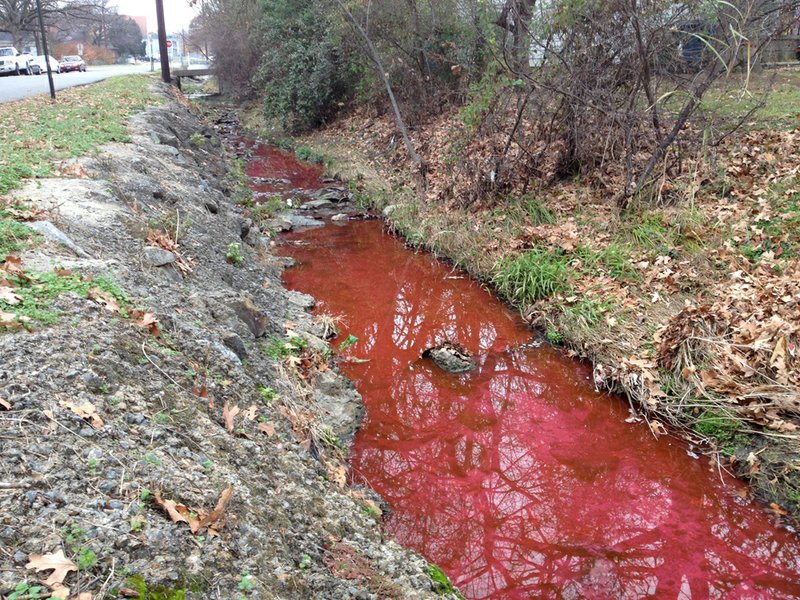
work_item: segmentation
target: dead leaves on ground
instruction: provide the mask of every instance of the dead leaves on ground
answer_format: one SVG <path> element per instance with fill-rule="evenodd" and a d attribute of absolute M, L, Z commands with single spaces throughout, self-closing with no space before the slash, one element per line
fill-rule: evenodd
<path fill-rule="evenodd" d="M 69 572 L 78 570 L 77 565 L 65 556 L 61 548 L 52 553 L 43 555 L 29 555 L 29 561 L 26 565 L 26 569 L 34 569 L 38 572 L 48 570 L 54 571 L 50 575 L 43 583 L 51 587 L 62 583 Z"/>
<path fill-rule="evenodd" d="M 691 384 L 701 396 L 712 393 L 729 399 L 737 413 L 757 423 L 782 432 L 797 432 L 800 415 L 800 268 L 765 280 L 743 275 L 737 278 L 730 288 L 728 295 L 713 304 L 686 308 L 655 336 L 660 366 L 680 373 L 681 378 Z"/>
<path fill-rule="evenodd" d="M 72 412 L 76 415 L 88 421 L 94 429 L 100 429 L 104 424 L 97 412 L 97 410 L 93 403 L 88 402 L 78 405 L 72 402 L 64 400 L 59 401 L 60 406 Z"/>
<path fill-rule="evenodd" d="M 174 254 L 176 258 L 175 265 L 184 276 L 189 275 L 192 271 L 191 261 L 184 256 L 179 243 L 165 232 L 160 230 L 152 229 L 148 232 L 147 243 L 157 246 Z"/>
<path fill-rule="evenodd" d="M 21 295 L 14 291 L 17 284 L 11 278 L 21 281 L 26 281 L 27 279 L 21 266 L 21 260 L 15 256 L 7 256 L 0 265 L 0 302 L 12 307 L 18 305 L 23 299 Z M 0 330 L 7 330 L 11 331 L 23 329 L 29 325 L 31 321 L 29 317 L 0 309 Z"/>
<path fill-rule="evenodd" d="M 169 499 L 163 499 L 160 492 L 154 492 L 154 498 L 156 502 L 168 515 L 176 523 L 187 523 L 192 534 L 196 534 L 204 529 L 208 529 L 208 535 L 212 537 L 220 535 L 220 531 L 224 525 L 222 518 L 224 512 L 232 497 L 234 489 L 233 485 L 229 485 L 221 494 L 213 510 L 209 511 L 202 508 L 190 508 L 185 505 Z"/>

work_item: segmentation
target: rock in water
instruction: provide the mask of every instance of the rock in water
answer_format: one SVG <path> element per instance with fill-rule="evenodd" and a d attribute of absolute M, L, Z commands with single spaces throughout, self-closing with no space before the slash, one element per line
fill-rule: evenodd
<path fill-rule="evenodd" d="M 473 370 L 477 366 L 476 362 L 467 351 L 460 344 L 449 342 L 445 342 L 425 351 L 422 356 L 429 357 L 443 370 L 449 373 L 461 373 Z"/>

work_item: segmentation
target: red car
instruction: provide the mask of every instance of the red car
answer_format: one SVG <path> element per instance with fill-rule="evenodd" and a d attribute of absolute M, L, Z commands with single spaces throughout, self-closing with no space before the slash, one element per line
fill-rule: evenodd
<path fill-rule="evenodd" d="M 86 72 L 86 64 L 80 56 L 74 55 L 69 56 L 64 56 L 59 63 L 61 72 L 79 71 Z"/>

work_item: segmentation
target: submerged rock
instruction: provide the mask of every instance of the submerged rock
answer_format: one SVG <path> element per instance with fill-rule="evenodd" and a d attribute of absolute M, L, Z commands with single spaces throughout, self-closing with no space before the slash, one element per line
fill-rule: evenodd
<path fill-rule="evenodd" d="M 349 190 L 345 188 L 335 187 L 329 187 L 316 191 L 311 195 L 318 200 L 331 202 L 334 203 L 346 202 L 350 200 L 351 194 Z"/>
<path fill-rule="evenodd" d="M 425 351 L 422 356 L 431 358 L 438 367 L 449 373 L 461 373 L 473 370 L 477 366 L 476 362 L 465 348 L 459 344 L 450 342 L 445 342 Z"/>
<path fill-rule="evenodd" d="M 300 215 L 294 214 L 290 214 L 287 218 L 290 223 L 293 227 L 299 228 L 306 227 L 325 227 L 325 222 L 317 219 L 310 218 Z"/>

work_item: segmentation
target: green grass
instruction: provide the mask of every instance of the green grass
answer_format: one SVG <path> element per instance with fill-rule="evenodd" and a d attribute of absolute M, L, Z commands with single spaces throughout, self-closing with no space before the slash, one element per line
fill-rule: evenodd
<path fill-rule="evenodd" d="M 13 285 L 12 290 L 21 299 L 12 305 L 0 299 L 0 311 L 12 313 L 29 323 L 36 322 L 45 325 L 55 324 L 59 315 L 52 307 L 53 302 L 61 295 L 67 293 L 74 293 L 86 299 L 91 290 L 96 288 L 110 295 L 117 303 L 123 315 L 130 304 L 128 297 L 110 277 L 102 276 L 93 278 L 85 277 L 78 273 L 74 273 L 61 275 L 55 272 L 40 273 L 26 272 L 26 279 L 11 276 L 9 280 Z"/>
<path fill-rule="evenodd" d="M 280 360 L 285 357 L 295 355 L 299 355 L 302 351 L 308 347 L 308 343 L 303 338 L 296 336 L 291 336 L 284 338 L 277 336 L 273 336 L 268 339 L 264 348 L 266 355 L 274 360 Z"/>
<path fill-rule="evenodd" d="M 668 250 L 673 244 L 672 232 L 664 225 L 659 215 L 646 215 L 642 220 L 630 225 L 626 232 L 634 243 L 643 248 L 650 250 Z"/>
<path fill-rule="evenodd" d="M 38 235 L 33 230 L 21 223 L 0 217 L 0 263 L 9 255 L 21 250 L 29 244 L 31 239 Z"/>
<path fill-rule="evenodd" d="M 300 159 L 309 162 L 321 164 L 326 164 L 326 157 L 323 153 L 318 152 L 307 146 L 302 145 L 295 148 L 295 155 Z"/>
<path fill-rule="evenodd" d="M 566 305 L 562 306 L 562 311 L 567 322 L 576 327 L 581 327 L 589 329 L 595 326 L 602 320 L 603 316 L 614 308 L 617 305 L 611 300 L 582 299 L 571 305 Z"/>
<path fill-rule="evenodd" d="M 699 433 L 713 442 L 722 450 L 731 455 L 735 450 L 737 442 L 737 433 L 742 425 L 740 421 L 720 411 L 710 409 L 705 411 L 699 416 L 694 424 L 694 429 Z"/>
<path fill-rule="evenodd" d="M 433 588 L 436 594 L 441 595 L 453 595 L 457 598 L 462 599 L 464 598 L 455 587 L 441 568 L 434 564 L 429 563 L 427 567 L 428 574 L 433 583 Z"/>
<path fill-rule="evenodd" d="M 615 241 L 597 251 L 581 245 L 575 250 L 576 256 L 580 259 L 583 269 L 589 274 L 595 274 L 601 270 L 605 270 L 613 279 L 632 281 L 638 280 L 640 276 L 632 264 L 630 258 L 630 248 Z"/>
<path fill-rule="evenodd" d="M 43 96 L 0 105 L 0 146 L 3 150 L 0 160 L 0 195 L 20 186 L 25 178 L 48 176 L 52 174 L 54 161 L 77 157 L 90 154 L 102 145 L 114 141 L 123 142 L 128 141 L 127 121 L 130 115 L 158 102 L 149 90 L 152 79 L 147 76 L 132 75 L 112 78 L 95 85 L 60 91 L 56 103 Z"/>
<path fill-rule="evenodd" d="M 250 209 L 250 215 L 254 222 L 259 225 L 264 221 L 273 217 L 287 207 L 283 199 L 279 196 L 275 196 L 269 198 L 265 201 L 253 205 Z"/>
<path fill-rule="evenodd" d="M 493 280 L 499 294 L 518 306 L 524 306 L 554 295 L 569 289 L 568 278 L 569 272 L 567 266 L 570 259 L 559 251 L 535 249 L 527 252 L 516 258 L 510 257 L 502 260 L 496 265 Z"/>
<path fill-rule="evenodd" d="M 783 130 L 795 128 L 800 107 L 800 73 L 792 70 L 768 71 L 751 74 L 750 81 L 746 82 L 741 74 L 732 88 L 724 90 L 721 83 L 709 90 L 702 102 L 702 110 L 708 114 L 713 113 L 716 123 L 733 124 L 750 109 L 763 102 L 763 105 L 745 124 L 745 128 L 771 128 Z"/>
<path fill-rule="evenodd" d="M 525 203 L 524 205 L 529 218 L 534 225 L 551 224 L 556 224 L 558 220 L 549 208 L 534 198 L 528 196 L 523 198 Z"/>

